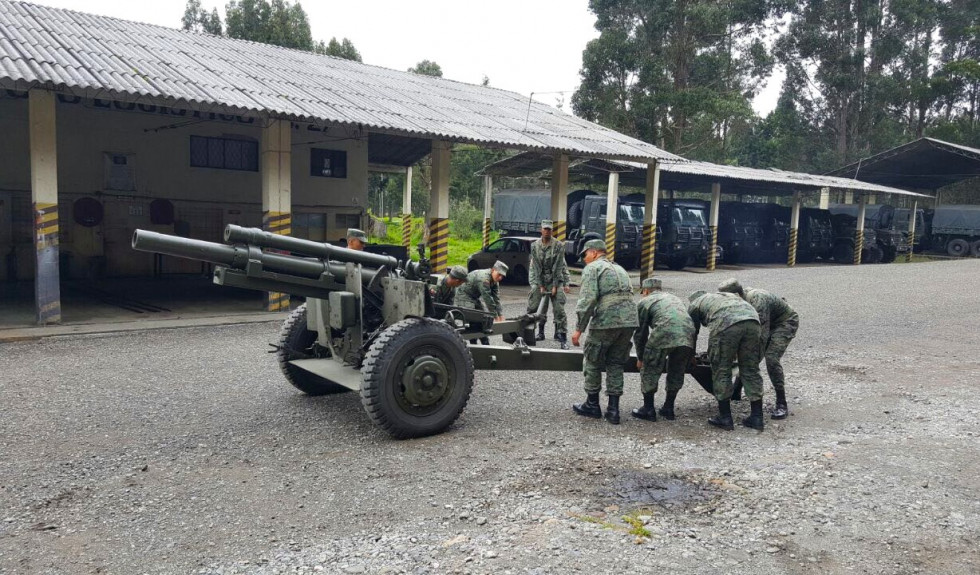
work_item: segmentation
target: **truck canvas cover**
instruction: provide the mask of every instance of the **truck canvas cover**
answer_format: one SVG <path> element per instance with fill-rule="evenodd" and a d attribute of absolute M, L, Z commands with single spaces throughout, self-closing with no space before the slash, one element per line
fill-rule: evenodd
<path fill-rule="evenodd" d="M 980 206 L 974 205 L 948 205 L 936 207 L 932 223 L 932 233 L 937 234 L 954 234 L 977 235 L 980 230 Z"/>

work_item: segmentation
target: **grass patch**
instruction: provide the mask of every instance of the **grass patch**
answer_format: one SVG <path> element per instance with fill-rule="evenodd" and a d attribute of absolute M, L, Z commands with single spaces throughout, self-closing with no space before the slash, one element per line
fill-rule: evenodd
<path fill-rule="evenodd" d="M 626 524 L 630 526 L 628 533 L 640 537 L 650 538 L 652 533 L 645 527 L 644 523 L 634 516 L 626 515 L 621 518 Z"/>
<path fill-rule="evenodd" d="M 482 249 L 482 234 L 463 239 L 455 233 L 450 233 L 448 245 L 448 266 L 465 265 L 469 256 Z M 376 243 L 402 245 L 402 218 L 395 217 L 390 219 L 386 218 L 384 220 L 387 225 L 387 234 L 383 236 L 370 235 L 370 242 Z M 422 218 L 413 218 L 412 246 L 410 252 L 413 259 L 417 259 L 416 245 L 423 239 L 425 226 Z M 490 242 L 494 241 L 499 238 L 499 233 L 493 229 L 490 236 Z"/>
<path fill-rule="evenodd" d="M 615 530 L 620 528 L 617 525 L 596 517 L 588 515 L 574 515 L 579 519 L 585 522 L 595 524 L 607 529 L 611 529 Z"/>

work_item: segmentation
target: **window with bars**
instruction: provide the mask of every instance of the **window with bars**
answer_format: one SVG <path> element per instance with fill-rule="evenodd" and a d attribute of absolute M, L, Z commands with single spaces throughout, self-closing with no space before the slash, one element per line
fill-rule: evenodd
<path fill-rule="evenodd" d="M 258 142 L 253 140 L 217 137 L 190 136 L 190 166 L 199 167 L 245 171 L 258 171 Z"/>

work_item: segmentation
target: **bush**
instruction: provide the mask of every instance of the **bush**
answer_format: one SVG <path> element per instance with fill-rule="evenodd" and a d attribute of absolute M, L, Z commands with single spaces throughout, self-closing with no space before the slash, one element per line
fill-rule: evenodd
<path fill-rule="evenodd" d="M 464 200 L 451 200 L 450 205 L 450 233 L 455 238 L 463 240 L 470 240 L 482 236 L 483 210 Z"/>

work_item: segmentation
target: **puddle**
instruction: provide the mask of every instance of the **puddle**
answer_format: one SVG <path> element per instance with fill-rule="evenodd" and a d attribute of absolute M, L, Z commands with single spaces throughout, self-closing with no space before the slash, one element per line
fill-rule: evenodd
<path fill-rule="evenodd" d="M 627 470 L 618 473 L 611 479 L 610 484 L 599 488 L 596 493 L 605 503 L 631 507 L 653 506 L 670 507 L 685 506 L 706 500 L 714 494 L 701 485 L 675 476 L 635 470 Z"/>

